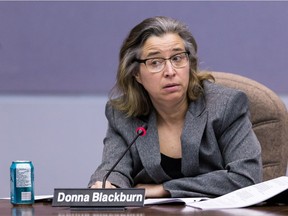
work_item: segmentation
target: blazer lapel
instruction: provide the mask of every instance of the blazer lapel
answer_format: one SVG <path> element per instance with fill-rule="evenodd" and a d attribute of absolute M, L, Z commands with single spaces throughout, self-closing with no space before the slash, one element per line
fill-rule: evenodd
<path fill-rule="evenodd" d="M 161 162 L 160 149 L 159 144 L 159 140 L 157 127 L 156 116 L 155 112 L 152 112 L 149 118 L 148 123 L 147 134 L 136 142 L 136 146 L 142 163 L 146 171 L 151 178 L 157 183 L 161 183 L 165 181 L 172 179 L 165 173 L 160 164 Z"/>
<path fill-rule="evenodd" d="M 195 176 L 199 171 L 199 150 L 204 131 L 207 121 L 207 112 L 203 111 L 205 107 L 205 102 L 203 96 L 195 102 L 191 102 L 187 113 L 185 119 L 184 126 L 181 138 L 182 148 L 182 173 L 186 176 Z"/>

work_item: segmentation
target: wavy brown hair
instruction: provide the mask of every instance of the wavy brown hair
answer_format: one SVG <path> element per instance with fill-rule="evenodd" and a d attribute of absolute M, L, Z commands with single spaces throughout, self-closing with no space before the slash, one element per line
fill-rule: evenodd
<path fill-rule="evenodd" d="M 157 36 L 159 37 L 167 33 L 174 33 L 179 35 L 183 40 L 186 51 L 190 53 L 189 57 L 190 67 L 190 72 L 187 96 L 188 100 L 196 100 L 203 92 L 202 84 L 203 80 L 211 79 L 214 80 L 213 76 L 208 73 L 199 73 L 198 68 L 197 44 L 193 36 L 186 25 L 177 20 L 168 17 L 158 16 L 157 17 L 147 18 L 133 28 L 125 40 L 124 40 L 120 50 L 119 63 L 116 80 L 116 83 L 109 95 L 111 105 L 116 109 L 125 113 L 128 117 L 133 116 L 135 117 L 148 115 L 153 108 L 150 98 L 147 92 L 143 87 L 143 86 L 136 81 L 135 76 L 139 71 L 139 63 L 134 60 L 137 59 L 141 56 L 141 49 L 148 38 L 152 36 Z"/>

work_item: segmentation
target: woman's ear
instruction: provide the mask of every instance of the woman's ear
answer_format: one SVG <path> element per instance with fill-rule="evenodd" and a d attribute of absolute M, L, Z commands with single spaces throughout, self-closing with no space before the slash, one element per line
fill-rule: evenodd
<path fill-rule="evenodd" d="M 134 75 L 135 78 L 138 83 L 142 84 L 141 78 L 138 72 L 136 75 Z"/>

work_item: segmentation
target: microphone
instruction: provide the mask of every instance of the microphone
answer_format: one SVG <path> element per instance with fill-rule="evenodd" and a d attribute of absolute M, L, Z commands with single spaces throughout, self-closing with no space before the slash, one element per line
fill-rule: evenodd
<path fill-rule="evenodd" d="M 105 188 L 106 182 L 107 179 L 116 166 L 139 137 L 146 135 L 147 126 L 146 124 L 142 126 L 137 128 L 136 131 L 137 134 L 133 140 L 129 144 L 127 148 L 120 157 L 106 174 L 103 179 L 102 188 L 95 189 L 87 188 L 54 188 L 54 194 L 52 204 L 53 207 L 69 207 L 75 209 L 86 209 L 90 211 L 91 209 L 103 211 L 103 209 L 123 210 L 126 207 L 143 207 L 144 203 L 145 195 L 145 188 Z"/>
<path fill-rule="evenodd" d="M 115 163 L 107 173 L 104 177 L 102 183 L 102 189 L 104 189 L 105 188 L 107 179 L 111 173 L 115 168 L 131 147 L 140 136 L 144 136 L 146 135 L 146 131 L 148 127 L 146 123 L 145 125 L 142 126 L 137 128 L 136 131 L 137 135 L 135 137 L 130 143 L 127 148 L 123 153 L 121 156 Z"/>

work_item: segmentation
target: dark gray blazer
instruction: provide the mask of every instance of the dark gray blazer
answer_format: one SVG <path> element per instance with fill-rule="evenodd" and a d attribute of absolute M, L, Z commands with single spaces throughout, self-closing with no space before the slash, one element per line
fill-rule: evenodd
<path fill-rule="evenodd" d="M 182 150 L 182 174 L 186 177 L 177 179 L 172 179 L 165 173 L 160 164 L 161 160 L 159 145 L 159 141 L 157 129 L 156 115 L 154 111 L 146 119 L 134 118 L 128 118 L 124 115 L 107 104 L 106 109 L 106 116 L 108 120 L 108 128 L 104 143 L 103 158 L 102 162 L 93 175 L 92 175 L 88 186 L 91 186 L 96 180 L 102 181 L 104 175 L 112 166 L 136 135 L 135 129 L 140 126 L 146 121 L 148 128 L 146 136 L 140 137 L 116 167 L 114 172 L 109 176 L 108 180 L 119 187 L 132 187 L 138 183 L 163 184 L 164 188 L 171 193 L 171 197 L 204 196 L 214 197 L 222 195 L 232 191 L 262 181 L 261 147 L 252 129 L 251 123 L 249 119 L 248 102 L 246 95 L 243 92 L 225 87 L 206 81 L 204 85 L 205 94 L 196 101 L 190 102 L 188 110 L 186 114 L 184 126 L 181 138 Z"/>

